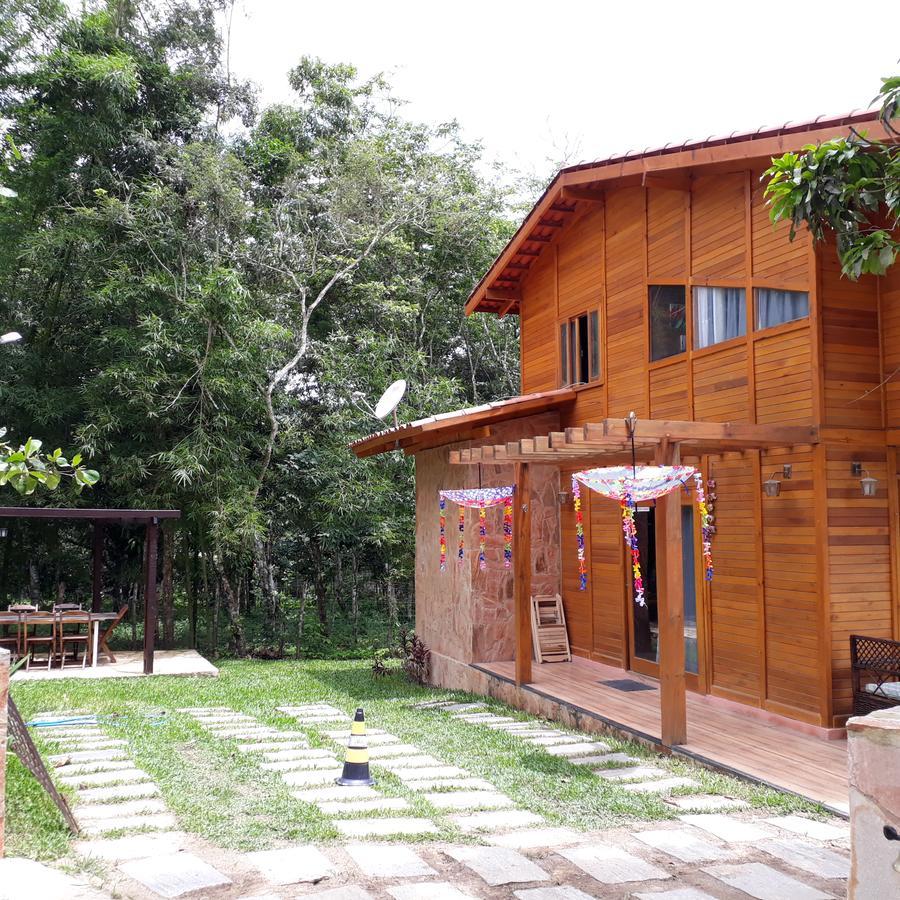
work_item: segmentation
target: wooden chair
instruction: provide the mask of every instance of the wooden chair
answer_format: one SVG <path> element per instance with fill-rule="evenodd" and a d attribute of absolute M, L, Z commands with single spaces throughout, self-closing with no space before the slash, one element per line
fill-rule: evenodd
<path fill-rule="evenodd" d="M 531 598 L 532 632 L 535 658 L 539 663 L 571 661 L 571 654 L 562 599 L 558 594 L 554 596 L 537 596 Z"/>
<path fill-rule="evenodd" d="M 55 617 L 46 613 L 46 620 L 39 622 L 29 622 L 24 618 L 24 635 L 22 645 L 22 652 L 27 655 L 26 670 L 30 669 L 34 656 L 35 648 L 45 646 L 47 657 L 47 670 L 51 668 L 57 646 L 57 626 Z M 30 635 L 28 631 L 29 626 L 36 630 Z M 50 629 L 44 632 L 40 629 Z"/>
<path fill-rule="evenodd" d="M 67 652 L 71 647 L 73 654 L 73 660 L 77 662 L 79 646 L 83 648 L 81 667 L 85 667 L 89 655 L 91 632 L 90 623 L 86 620 L 86 616 L 80 605 L 73 605 L 77 608 L 69 608 L 74 604 L 59 604 L 54 611 L 60 665 L 63 669 L 66 665 Z"/>
<path fill-rule="evenodd" d="M 103 654 L 110 663 L 116 663 L 116 658 L 108 645 L 108 641 L 117 627 L 129 611 L 129 605 L 125 604 L 118 612 L 115 618 L 109 622 L 104 631 L 99 634 L 98 641 L 98 656 Z"/>
<path fill-rule="evenodd" d="M 5 623 L 0 634 L 0 646 L 6 646 L 16 658 L 23 654 L 23 642 L 24 618 L 27 613 L 37 612 L 37 607 L 32 604 L 10 604 L 7 611 L 16 615 L 16 624 Z M 14 628 L 14 634 L 10 632 Z"/>

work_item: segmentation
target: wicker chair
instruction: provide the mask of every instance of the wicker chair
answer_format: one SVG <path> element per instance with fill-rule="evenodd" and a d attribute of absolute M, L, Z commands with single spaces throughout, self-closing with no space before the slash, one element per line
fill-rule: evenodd
<path fill-rule="evenodd" d="M 900 642 L 884 638 L 850 635 L 853 715 L 862 716 L 874 711 L 900 705 Z"/>

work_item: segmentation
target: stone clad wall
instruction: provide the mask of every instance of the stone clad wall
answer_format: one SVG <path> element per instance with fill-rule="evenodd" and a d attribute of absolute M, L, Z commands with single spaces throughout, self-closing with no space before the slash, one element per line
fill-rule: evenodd
<path fill-rule="evenodd" d="M 8 650 L 0 648 L 0 858 L 4 857 L 5 809 L 5 786 L 7 731 L 7 706 L 10 654 Z"/>
<path fill-rule="evenodd" d="M 449 450 L 489 444 L 501 444 L 514 439 L 546 434 L 559 428 L 559 418 L 556 412 L 516 419 L 493 426 L 491 436 L 482 440 L 464 442 L 421 452 L 416 455 L 416 631 L 432 650 L 432 682 L 448 686 L 459 686 L 451 675 L 451 661 L 464 664 L 514 658 L 512 569 L 505 569 L 503 557 L 502 512 L 498 507 L 487 511 L 486 571 L 479 571 L 477 559 L 478 531 L 477 515 L 469 510 L 466 521 L 466 560 L 461 567 L 456 563 L 457 529 L 457 506 L 447 505 L 448 566 L 443 574 L 439 569 L 438 491 L 442 489 L 479 487 L 479 468 L 448 464 Z M 555 467 L 534 465 L 532 469 L 532 573 L 534 594 L 554 594 L 560 591 L 558 471 Z M 481 487 L 511 484 L 514 477 L 512 465 L 482 466 Z"/>
<path fill-rule="evenodd" d="M 886 839 L 883 830 L 888 825 L 900 832 L 900 707 L 875 712 L 863 717 L 851 718 L 847 724 L 848 732 L 852 866 L 848 888 L 850 900 L 882 900 L 889 897 L 900 897 L 900 842 Z"/>

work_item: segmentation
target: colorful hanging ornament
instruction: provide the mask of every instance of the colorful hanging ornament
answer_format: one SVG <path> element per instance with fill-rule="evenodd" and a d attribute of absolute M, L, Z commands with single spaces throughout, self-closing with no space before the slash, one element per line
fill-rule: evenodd
<path fill-rule="evenodd" d="M 711 581 L 714 573 L 711 549 L 711 539 L 712 535 L 710 517 L 705 495 L 702 476 L 700 472 L 696 472 L 694 476 L 696 493 L 696 501 L 700 520 L 702 539 L 702 553 L 706 580 Z"/>
<path fill-rule="evenodd" d="M 586 569 L 580 491 L 580 485 L 586 486 L 606 497 L 619 500 L 622 511 L 622 525 L 625 542 L 631 556 L 635 602 L 643 607 L 645 602 L 635 515 L 637 502 L 656 499 L 678 489 L 693 476 L 697 489 L 697 501 L 703 537 L 703 550 L 705 577 L 711 581 L 713 573 L 711 550 L 711 525 L 702 486 L 702 476 L 691 466 L 638 466 L 632 465 L 590 469 L 573 474 L 572 480 L 575 508 L 580 590 L 586 589 Z"/>
<path fill-rule="evenodd" d="M 445 568 L 446 551 L 445 528 L 445 505 L 447 500 L 456 503 L 459 507 L 458 529 L 459 535 L 457 558 L 458 564 L 462 564 L 465 553 L 464 539 L 465 519 L 465 508 L 479 509 L 479 569 L 486 570 L 486 510 L 494 506 L 503 505 L 504 567 L 510 568 L 512 556 L 512 521 L 514 486 L 502 486 L 500 487 L 440 491 L 442 572 Z"/>
<path fill-rule="evenodd" d="M 587 581 L 583 519 L 583 515 L 581 503 L 580 486 L 579 482 L 573 477 L 572 482 L 575 514 L 576 520 L 576 532 L 578 552 L 579 590 L 586 590 Z"/>
<path fill-rule="evenodd" d="M 511 495 L 504 501 L 504 519 L 503 523 L 504 541 L 504 567 L 508 569 L 511 565 L 512 557 L 512 515 L 513 511 L 512 504 L 512 497 Z"/>
<path fill-rule="evenodd" d="M 440 569 L 442 572 L 446 570 L 447 544 L 446 543 L 446 502 L 444 497 L 440 497 L 439 501 L 440 517 Z"/>
<path fill-rule="evenodd" d="M 485 546 L 486 544 L 486 511 L 484 507 L 479 507 L 479 569 L 483 572 L 486 568 Z"/>
<path fill-rule="evenodd" d="M 635 518 L 635 505 L 629 496 L 620 500 L 622 512 L 622 523 L 625 542 L 630 551 L 633 581 L 634 601 L 639 606 L 646 606 L 640 562 L 639 546 Z"/>

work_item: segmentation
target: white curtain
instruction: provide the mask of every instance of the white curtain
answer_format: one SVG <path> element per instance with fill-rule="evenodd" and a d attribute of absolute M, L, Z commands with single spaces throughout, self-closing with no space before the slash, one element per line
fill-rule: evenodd
<path fill-rule="evenodd" d="M 695 348 L 701 348 L 744 335 L 746 331 L 746 303 L 745 290 L 741 288 L 713 287 L 693 287 L 694 307 L 694 338 Z"/>
<path fill-rule="evenodd" d="M 757 312 L 757 329 L 763 329 L 809 316 L 809 300 L 807 292 L 759 288 L 755 292 Z"/>

